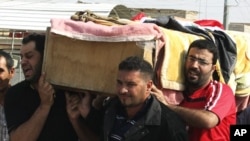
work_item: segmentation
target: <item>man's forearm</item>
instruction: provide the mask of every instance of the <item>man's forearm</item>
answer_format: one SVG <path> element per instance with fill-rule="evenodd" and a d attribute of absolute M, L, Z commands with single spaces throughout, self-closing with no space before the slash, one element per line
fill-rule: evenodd
<path fill-rule="evenodd" d="M 16 128 L 11 131 L 10 136 L 11 141 L 36 141 L 38 138 L 41 132 L 46 121 L 51 107 L 49 106 L 39 106 L 29 120 L 28 120 Z"/>
<path fill-rule="evenodd" d="M 84 119 L 80 119 L 80 118 L 76 120 L 71 120 L 72 125 L 77 134 L 80 141 L 95 141 L 99 140 L 99 139 L 98 135 L 93 132 L 86 124 L 83 120 Z"/>
<path fill-rule="evenodd" d="M 183 119 L 187 124 L 187 125 L 195 127 L 204 128 L 211 128 L 217 125 L 219 121 L 219 119 L 216 114 L 213 113 L 209 111 L 196 109 L 192 109 L 179 106 L 172 105 L 168 105 L 169 108 L 174 111 L 183 118 Z"/>

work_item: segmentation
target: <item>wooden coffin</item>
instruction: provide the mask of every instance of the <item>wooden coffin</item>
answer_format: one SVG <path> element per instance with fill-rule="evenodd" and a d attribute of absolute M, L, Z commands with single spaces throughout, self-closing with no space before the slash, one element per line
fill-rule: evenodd
<path fill-rule="evenodd" d="M 44 54 L 43 71 L 46 72 L 46 79 L 51 83 L 56 86 L 63 88 L 77 91 L 88 90 L 98 92 L 105 94 L 111 95 L 115 94 L 116 81 L 116 77 L 118 69 L 118 64 L 124 59 L 129 56 L 136 55 L 141 57 L 148 61 L 152 64 L 153 57 L 152 55 L 153 49 L 145 49 L 138 46 L 138 42 L 133 41 L 127 42 L 103 42 L 79 40 L 56 34 L 47 31 L 45 51 Z"/>

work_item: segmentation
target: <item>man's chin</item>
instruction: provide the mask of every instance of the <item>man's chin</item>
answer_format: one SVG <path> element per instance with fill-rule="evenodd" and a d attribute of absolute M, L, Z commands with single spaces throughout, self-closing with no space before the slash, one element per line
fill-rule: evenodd
<path fill-rule="evenodd" d="M 34 77 L 29 76 L 25 76 L 25 80 L 31 82 L 36 82 L 36 79 L 35 81 Z"/>
<path fill-rule="evenodd" d="M 189 78 L 188 83 L 193 84 L 197 84 L 198 83 L 198 79 L 190 79 Z"/>
<path fill-rule="evenodd" d="M 25 76 L 25 80 L 28 81 L 29 81 L 33 78 L 30 76 Z"/>
<path fill-rule="evenodd" d="M 121 104 L 125 107 L 127 107 L 131 104 L 125 101 L 121 101 Z"/>

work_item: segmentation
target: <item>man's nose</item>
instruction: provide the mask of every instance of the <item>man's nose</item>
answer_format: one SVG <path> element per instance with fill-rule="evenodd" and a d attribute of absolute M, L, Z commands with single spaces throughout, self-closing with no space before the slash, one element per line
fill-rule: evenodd
<path fill-rule="evenodd" d="M 23 58 L 22 58 L 20 62 L 22 64 L 23 64 L 27 63 L 27 59 Z"/>
<path fill-rule="evenodd" d="M 200 63 L 199 60 L 193 57 L 187 57 L 186 63 L 188 63 L 188 66 L 197 67 L 201 64 Z"/>
<path fill-rule="evenodd" d="M 128 89 L 127 88 L 123 86 L 123 87 L 120 88 L 120 93 L 124 93 L 123 94 L 128 92 Z"/>
<path fill-rule="evenodd" d="M 198 67 L 200 65 L 198 60 L 193 60 L 191 64 L 192 67 Z"/>

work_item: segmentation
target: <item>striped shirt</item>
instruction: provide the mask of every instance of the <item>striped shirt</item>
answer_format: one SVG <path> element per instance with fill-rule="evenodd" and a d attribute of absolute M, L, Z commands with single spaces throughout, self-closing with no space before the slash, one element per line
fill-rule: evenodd
<path fill-rule="evenodd" d="M 207 86 L 194 92 L 195 93 L 189 94 L 185 93 L 185 98 L 181 104 L 180 103 L 181 106 L 193 109 L 203 109 L 207 111 L 210 111 L 218 116 L 219 120 L 219 121 L 218 125 L 212 128 L 208 129 L 197 128 L 189 126 L 189 133 L 190 141 L 229 141 L 230 133 L 229 129 L 230 125 L 232 125 L 236 123 L 236 108 L 234 95 L 232 90 L 228 85 L 215 81 L 211 81 Z"/>
<path fill-rule="evenodd" d="M 6 119 L 5 118 L 4 108 L 0 103 L 0 141 L 9 141 L 9 137 L 8 132 Z"/>

